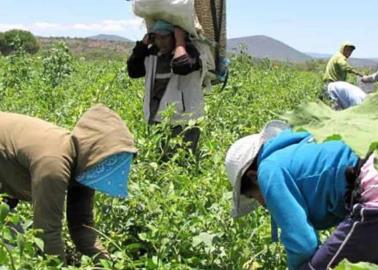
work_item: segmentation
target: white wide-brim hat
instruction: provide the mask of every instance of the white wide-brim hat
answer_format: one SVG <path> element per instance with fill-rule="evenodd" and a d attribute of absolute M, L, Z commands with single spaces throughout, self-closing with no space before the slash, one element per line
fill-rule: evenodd
<path fill-rule="evenodd" d="M 249 168 L 260 149 L 265 142 L 274 137 L 284 130 L 290 128 L 289 125 L 282 121 L 274 120 L 267 123 L 260 133 L 247 136 L 240 139 L 231 145 L 226 155 L 225 164 L 229 179 L 230 182 L 233 187 L 233 203 L 232 216 L 236 218 L 244 215 L 256 209 L 259 205 L 257 201 L 240 194 L 241 183 L 241 179 L 246 170 Z"/>

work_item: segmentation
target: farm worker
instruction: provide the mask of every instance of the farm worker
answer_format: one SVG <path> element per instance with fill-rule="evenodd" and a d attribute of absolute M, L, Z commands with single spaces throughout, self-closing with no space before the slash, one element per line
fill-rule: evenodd
<path fill-rule="evenodd" d="M 151 32 L 145 35 L 142 41 L 138 41 L 134 49 L 127 62 L 128 73 L 131 78 L 145 77 L 144 113 L 146 121 L 150 124 L 155 124 L 162 121 L 161 113 L 171 104 L 174 105 L 175 111 L 172 121 L 174 126 L 172 130 L 174 137 L 183 131 L 187 121 L 191 119 L 196 119 L 203 115 L 204 105 L 203 94 L 201 82 L 201 65 L 200 56 L 198 50 L 188 41 L 186 32 L 180 28 L 162 20 L 158 20 L 154 25 Z M 185 129 L 183 136 L 185 141 L 190 143 L 190 147 L 193 152 L 196 149 L 200 135 L 200 131 L 197 127 L 189 128 Z"/>
<path fill-rule="evenodd" d="M 378 81 L 378 71 L 373 74 L 367 76 L 363 76 L 361 80 L 362 82 L 367 83 L 373 83 Z"/>
<path fill-rule="evenodd" d="M 127 180 L 131 162 L 136 151 L 132 136 L 122 119 L 114 112 L 103 105 L 96 105 L 86 112 L 78 122 L 71 133 L 65 129 L 39 119 L 15 113 L 0 112 L 0 192 L 5 193 L 15 199 L 31 202 L 33 209 L 33 228 L 42 230 L 40 236 L 44 242 L 44 250 L 47 254 L 58 255 L 65 261 L 64 243 L 62 239 L 62 223 L 66 201 L 66 212 L 69 231 L 73 241 L 80 252 L 86 255 L 101 258 L 108 258 L 108 253 L 99 241 L 93 228 L 94 224 L 93 211 L 95 190 L 120 198 L 127 196 Z"/>
<path fill-rule="evenodd" d="M 370 155 L 367 160 L 360 159 L 349 146 L 340 141 L 330 141 L 317 144 L 309 132 L 294 132 L 283 122 L 275 120 L 268 123 L 260 133 L 247 136 L 236 141 L 227 152 L 225 163 L 230 182 L 233 187 L 233 216 L 238 217 L 253 211 L 260 204 L 267 208 L 272 216 L 272 220 L 281 230 L 280 238 L 287 252 L 289 269 L 329 269 L 345 258 L 353 262 L 364 261 L 378 264 L 378 254 L 376 249 L 378 238 L 378 173 L 374 167 L 375 154 Z M 316 231 L 330 228 L 337 225 L 336 231 L 321 245 Z"/>
<path fill-rule="evenodd" d="M 344 42 L 341 46 L 340 51 L 333 55 L 329 61 L 326 67 L 325 73 L 323 79 L 325 84 L 324 87 L 324 92 L 325 96 L 331 99 L 334 104 L 335 109 L 345 109 L 351 106 L 357 105 L 363 102 L 366 97 L 366 93 L 364 92 L 358 87 L 347 82 L 346 81 L 348 72 L 354 74 L 358 76 L 364 76 L 355 69 L 348 63 L 348 59 L 351 55 L 355 48 L 353 44 L 349 42 Z"/>

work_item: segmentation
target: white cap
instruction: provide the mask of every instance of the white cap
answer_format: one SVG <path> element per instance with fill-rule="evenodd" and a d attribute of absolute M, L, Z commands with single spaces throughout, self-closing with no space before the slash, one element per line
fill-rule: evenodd
<path fill-rule="evenodd" d="M 249 168 L 260 149 L 265 142 L 279 134 L 282 131 L 289 128 L 289 127 L 284 121 L 274 120 L 266 124 L 260 133 L 247 136 L 236 141 L 229 149 L 226 155 L 225 164 L 229 179 L 230 182 L 233 187 L 233 202 L 232 217 L 238 217 L 244 215 L 256 209 L 259 205 L 257 201 L 240 194 L 241 183 L 241 179 L 246 170 Z"/>

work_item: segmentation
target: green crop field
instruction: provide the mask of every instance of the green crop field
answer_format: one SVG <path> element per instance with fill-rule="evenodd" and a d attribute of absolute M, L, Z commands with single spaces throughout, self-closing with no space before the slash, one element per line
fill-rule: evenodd
<path fill-rule="evenodd" d="M 113 199 L 97 193 L 95 211 L 96 227 L 104 244 L 111 253 L 111 260 L 101 262 L 97 269 L 286 269 L 286 257 L 283 247 L 270 241 L 270 217 L 264 209 L 234 221 L 230 216 L 231 200 L 231 187 L 227 179 L 224 166 L 225 152 L 233 141 L 242 136 L 259 131 L 267 120 L 275 118 L 283 112 L 291 109 L 301 102 L 316 99 L 322 88 L 321 73 L 322 67 L 315 66 L 312 70 L 267 61 L 255 61 L 243 54 L 232 58 L 229 83 L 223 91 L 218 86 L 206 92 L 206 115 L 197 122 L 202 131 L 198 157 L 189 154 L 181 147 L 167 163 L 161 160 L 161 146 L 167 142 L 172 145 L 180 143 L 180 138 L 169 138 L 169 111 L 163 124 L 148 128 L 143 118 L 143 80 L 133 80 L 128 77 L 125 62 L 89 61 L 72 57 L 62 44 L 52 49 L 48 56 L 30 56 L 21 52 L 7 57 L 0 57 L 0 110 L 22 113 L 42 118 L 72 130 L 81 114 L 96 103 L 103 103 L 120 114 L 134 135 L 139 153 L 134 163 L 129 181 L 129 196 L 127 200 Z M 5 204 L 0 204 L 0 261 L 1 269 L 62 269 L 61 263 L 57 258 L 44 256 L 37 250 L 44 246 L 31 229 L 31 206 L 27 203 L 20 203 L 14 211 L 9 213 Z M 66 269 L 93 269 L 94 264 L 89 257 L 80 257 L 73 245 L 65 228 L 66 247 L 71 263 Z M 12 233 L 9 223 L 19 223 L 29 230 L 24 235 Z"/>

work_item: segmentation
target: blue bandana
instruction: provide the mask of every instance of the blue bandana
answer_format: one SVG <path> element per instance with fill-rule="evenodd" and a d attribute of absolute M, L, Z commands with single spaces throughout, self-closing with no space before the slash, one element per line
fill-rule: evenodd
<path fill-rule="evenodd" d="M 157 20 L 159 21 L 156 21 L 152 29 L 152 31 L 153 33 L 166 35 L 174 32 L 174 26 L 171 24 L 167 22 L 162 20 Z"/>
<path fill-rule="evenodd" d="M 88 169 L 79 175 L 76 179 L 79 183 L 91 188 L 102 192 L 115 197 L 125 198 L 128 194 L 127 186 L 128 182 L 128 177 L 133 157 L 133 153 L 121 152 L 110 156 Z"/>

